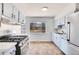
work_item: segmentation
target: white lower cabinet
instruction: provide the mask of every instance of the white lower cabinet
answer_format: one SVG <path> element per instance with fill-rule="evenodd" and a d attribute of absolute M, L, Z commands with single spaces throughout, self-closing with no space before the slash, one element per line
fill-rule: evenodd
<path fill-rule="evenodd" d="M 65 39 L 64 39 L 58 34 L 54 34 L 54 39 L 52 39 L 52 40 L 61 51 L 62 51 L 67 55 L 79 55 L 79 47 L 75 46 L 70 43 Z"/>
<path fill-rule="evenodd" d="M 61 44 L 61 39 L 59 35 L 58 34 L 54 34 L 54 39 L 52 39 L 55 44 L 59 47 Z"/>
<path fill-rule="evenodd" d="M 62 51 L 67 50 L 68 52 L 68 43 L 65 39 L 61 39 L 61 42 L 59 43 L 61 43 L 59 47 Z"/>
<path fill-rule="evenodd" d="M 3 52 L 2 51 L 2 55 L 15 55 L 16 48 L 14 47 L 11 48 Z"/>

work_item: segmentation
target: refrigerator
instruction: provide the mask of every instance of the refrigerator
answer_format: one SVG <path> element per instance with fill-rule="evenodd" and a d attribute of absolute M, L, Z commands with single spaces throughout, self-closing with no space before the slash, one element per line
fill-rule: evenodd
<path fill-rule="evenodd" d="M 77 13 L 74 13 L 68 16 L 67 21 L 67 33 L 68 37 L 67 35 L 67 41 L 68 41 L 72 44 L 78 47 L 79 47 L 79 12 L 75 12 Z"/>

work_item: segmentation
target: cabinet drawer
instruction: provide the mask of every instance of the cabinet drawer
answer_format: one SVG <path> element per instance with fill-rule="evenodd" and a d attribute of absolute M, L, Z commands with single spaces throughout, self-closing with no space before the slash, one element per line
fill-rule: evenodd
<path fill-rule="evenodd" d="M 10 48 L 10 49 L 3 52 L 3 55 L 15 55 L 16 48 L 14 47 L 12 48 Z"/>

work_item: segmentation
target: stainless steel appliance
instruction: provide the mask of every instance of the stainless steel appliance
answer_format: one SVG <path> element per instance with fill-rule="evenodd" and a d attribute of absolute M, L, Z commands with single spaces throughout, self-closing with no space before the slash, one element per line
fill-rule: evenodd
<path fill-rule="evenodd" d="M 79 47 L 79 12 L 75 12 L 77 13 L 73 13 L 72 15 L 68 16 L 67 21 L 67 29 L 68 39 L 67 40 L 72 44 L 78 47 Z"/>

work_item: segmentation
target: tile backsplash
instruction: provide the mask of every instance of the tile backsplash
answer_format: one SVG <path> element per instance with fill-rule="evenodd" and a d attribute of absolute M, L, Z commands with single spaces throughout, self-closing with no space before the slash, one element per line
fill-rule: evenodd
<path fill-rule="evenodd" d="M 15 33 L 16 34 L 21 33 L 21 26 L 19 25 L 13 25 L 3 24 L 2 22 L 0 29 L 0 34 L 5 34 L 9 33 L 12 34 L 10 33 L 14 34 Z"/>

